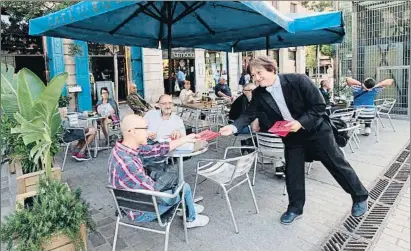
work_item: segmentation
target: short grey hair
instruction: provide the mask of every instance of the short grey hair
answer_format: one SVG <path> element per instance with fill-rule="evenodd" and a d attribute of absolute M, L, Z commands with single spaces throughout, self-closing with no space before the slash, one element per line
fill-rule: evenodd
<path fill-rule="evenodd" d="M 244 88 L 249 87 L 253 87 L 255 89 L 257 86 L 253 83 L 249 83 L 243 86 L 243 91 L 244 89 Z"/>

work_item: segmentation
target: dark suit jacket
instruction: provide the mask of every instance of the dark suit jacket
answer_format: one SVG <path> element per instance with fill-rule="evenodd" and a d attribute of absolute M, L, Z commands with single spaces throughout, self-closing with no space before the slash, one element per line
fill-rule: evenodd
<path fill-rule="evenodd" d="M 235 120 L 244 112 L 245 112 L 248 107 L 250 103 L 247 97 L 243 94 L 237 98 L 232 104 L 229 113 L 229 119 L 231 120 Z"/>
<path fill-rule="evenodd" d="M 304 137 L 318 131 L 319 126 L 324 120 L 326 104 L 322 95 L 319 90 L 305 74 L 278 74 L 280 81 L 285 101 L 290 112 L 293 118 L 299 121 L 304 129 L 300 129 L 298 132 L 287 135 L 283 140 L 286 146 L 290 146 L 294 144 L 299 144 Z M 253 92 L 253 96 L 249 108 L 232 124 L 239 129 L 249 124 L 258 116 L 263 116 L 266 120 L 266 125 L 260 126 L 262 131 L 266 131 L 277 121 L 284 120 L 278 107 L 271 94 L 267 91 L 265 87 L 258 87 Z"/>

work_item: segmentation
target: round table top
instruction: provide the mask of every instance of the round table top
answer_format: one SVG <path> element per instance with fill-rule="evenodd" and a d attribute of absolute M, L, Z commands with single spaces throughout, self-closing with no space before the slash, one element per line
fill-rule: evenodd
<path fill-rule="evenodd" d="M 193 152 L 177 152 L 177 153 L 173 151 L 168 154 L 172 157 L 190 157 L 199 155 L 207 151 L 208 151 L 208 145 L 203 148 L 197 151 Z"/>

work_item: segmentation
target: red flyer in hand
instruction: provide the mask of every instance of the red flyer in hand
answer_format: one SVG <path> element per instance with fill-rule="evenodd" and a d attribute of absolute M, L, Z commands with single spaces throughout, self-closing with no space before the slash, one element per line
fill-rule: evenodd
<path fill-rule="evenodd" d="M 290 126 L 284 126 L 290 122 L 288 121 L 277 121 L 268 131 L 272 133 L 280 136 L 283 137 L 287 136 L 290 131 Z"/>
<path fill-rule="evenodd" d="M 218 137 L 219 135 L 220 137 L 220 133 L 211 131 L 212 130 L 207 130 L 203 131 L 201 133 L 197 134 L 201 140 L 210 141 Z"/>

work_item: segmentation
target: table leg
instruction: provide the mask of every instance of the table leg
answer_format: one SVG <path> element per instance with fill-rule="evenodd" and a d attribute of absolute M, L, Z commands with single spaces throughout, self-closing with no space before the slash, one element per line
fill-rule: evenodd
<path fill-rule="evenodd" d="M 100 146 L 98 146 L 100 138 L 99 140 L 99 132 L 97 132 L 94 140 L 95 145 L 94 150 L 94 158 L 96 158 L 98 153 L 98 147 Z M 93 128 L 94 126 L 97 131 L 97 120 L 93 120 Z"/>
<path fill-rule="evenodd" d="M 179 163 L 178 165 L 179 167 L 179 176 L 180 182 L 183 182 L 184 181 L 183 164 L 183 157 L 179 157 L 179 161 L 178 159 Z"/>

